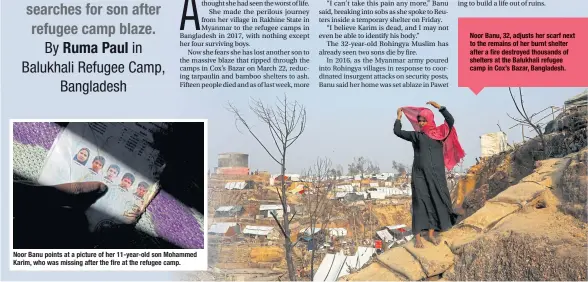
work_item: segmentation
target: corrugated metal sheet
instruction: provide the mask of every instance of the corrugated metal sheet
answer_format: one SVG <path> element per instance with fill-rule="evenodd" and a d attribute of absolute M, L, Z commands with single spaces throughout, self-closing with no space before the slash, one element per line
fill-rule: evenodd
<path fill-rule="evenodd" d="M 370 191 L 369 194 L 371 199 L 385 199 L 386 197 L 386 193 L 382 191 Z"/>
<path fill-rule="evenodd" d="M 338 185 L 336 189 L 338 190 L 336 191 L 347 192 L 353 192 L 354 188 L 352 185 Z"/>
<path fill-rule="evenodd" d="M 225 234 L 228 230 L 230 228 L 234 226 L 237 226 L 237 223 L 231 222 L 221 222 L 213 224 L 209 229 L 209 232 L 207 233 L 220 234 Z"/>
<path fill-rule="evenodd" d="M 260 211 L 275 210 L 283 210 L 282 205 L 260 205 L 259 209 Z M 290 207 L 288 204 L 287 208 L 288 212 L 290 211 Z"/>
<path fill-rule="evenodd" d="M 349 266 L 353 268 L 358 269 L 364 266 L 370 259 L 375 252 L 376 254 L 376 250 L 375 248 L 367 247 L 358 247 L 358 250 L 355 255 L 350 258 L 347 262 Z"/>
<path fill-rule="evenodd" d="M 386 228 L 390 229 L 388 230 L 393 230 L 402 228 L 407 229 L 407 226 L 403 224 L 398 224 L 400 225 L 396 225 L 386 226 Z"/>
<path fill-rule="evenodd" d="M 337 253 L 339 254 L 327 254 L 321 263 L 314 276 L 312 281 L 337 281 L 338 278 L 343 276 L 349 274 L 348 270 L 345 263 L 347 259 L 347 256 Z"/>
<path fill-rule="evenodd" d="M 344 228 L 328 228 L 329 232 L 329 235 L 332 236 L 342 237 L 347 235 L 347 230 Z"/>
<path fill-rule="evenodd" d="M 223 206 L 219 207 L 214 211 L 219 212 L 232 212 L 230 211 L 238 212 L 242 210 L 243 208 L 242 206 L 238 205 L 234 206 Z"/>
<path fill-rule="evenodd" d="M 246 188 L 247 184 L 246 182 L 230 182 L 225 184 L 225 189 L 232 190 L 236 189 L 237 190 L 241 190 L 245 188 Z"/>
<path fill-rule="evenodd" d="M 327 254 L 321 263 L 312 281 L 337 281 L 341 277 L 349 274 L 349 269 L 359 269 L 365 265 L 376 251 L 375 248 L 362 247 L 358 247 L 358 250 L 354 256 L 346 256 L 340 253 L 336 254 Z"/>
<path fill-rule="evenodd" d="M 223 206 L 219 207 L 215 210 L 218 212 L 225 212 L 230 211 L 235 207 L 233 206 Z"/>
<path fill-rule="evenodd" d="M 242 233 L 244 234 L 257 235 L 267 236 L 268 235 L 274 230 L 274 227 L 268 226 L 254 226 L 248 225 L 250 226 L 246 226 Z"/>
<path fill-rule="evenodd" d="M 387 196 L 385 197 L 404 195 L 409 195 L 410 189 L 401 189 L 397 187 L 391 187 L 393 188 L 387 187 L 378 187 L 377 186 L 376 191 L 384 193 Z"/>
<path fill-rule="evenodd" d="M 380 238 L 386 242 L 390 242 L 394 241 L 394 239 L 392 235 L 387 231 L 389 230 L 381 230 L 376 232 L 379 238 Z"/>
<path fill-rule="evenodd" d="M 311 235 L 312 231 L 312 228 L 310 227 L 308 227 L 303 229 L 298 233 L 304 233 L 306 235 Z M 318 233 L 321 229 L 322 228 L 315 227 L 314 230 L 314 234 Z"/>
<path fill-rule="evenodd" d="M 293 181 L 300 181 L 301 176 L 298 174 L 286 174 L 287 178 L 288 177 Z"/>

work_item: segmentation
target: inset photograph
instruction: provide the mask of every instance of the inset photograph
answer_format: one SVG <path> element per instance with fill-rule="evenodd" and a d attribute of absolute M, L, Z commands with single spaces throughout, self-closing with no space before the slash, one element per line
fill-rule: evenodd
<path fill-rule="evenodd" d="M 11 124 L 11 141 L 13 184 L 11 191 L 13 219 L 11 240 L 13 249 L 204 249 L 206 244 L 206 221 L 204 217 L 206 197 L 206 121 L 159 121 L 149 122 L 97 120 L 92 122 L 19 121 L 13 120 Z"/>

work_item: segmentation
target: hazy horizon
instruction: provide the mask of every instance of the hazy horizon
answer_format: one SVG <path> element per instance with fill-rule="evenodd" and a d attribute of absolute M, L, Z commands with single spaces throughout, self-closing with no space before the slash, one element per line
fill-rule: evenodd
<path fill-rule="evenodd" d="M 287 158 L 287 173 L 298 174 L 312 165 L 318 157 L 329 157 L 334 167 L 341 165 L 344 169 L 343 174 L 347 174 L 347 165 L 356 157 L 366 157 L 379 165 L 381 172 L 394 172 L 391 161 L 412 164 L 413 151 L 410 143 L 400 139 L 393 134 L 393 124 L 398 106 L 424 106 L 427 101 L 433 100 L 446 107 L 455 118 L 455 127 L 466 154 L 463 166 L 464 170 L 475 163 L 475 158 L 480 156 L 480 135 L 500 131 L 497 123 L 508 136 L 508 143 L 522 141 L 521 127 L 508 129 L 517 123 L 508 117 L 507 113 L 514 117 L 518 117 L 518 113 L 513 103 L 507 88 L 486 88 L 477 96 L 467 89 L 460 88 L 452 91 L 432 89 L 415 89 L 404 95 L 396 94 L 385 95 L 377 94 L 363 94 L 354 98 L 343 95 L 334 100 L 330 95 L 310 95 L 305 93 L 287 94 L 289 99 L 296 100 L 307 108 L 307 126 L 305 132 L 290 148 Z M 279 173 L 279 167 L 242 125 L 237 130 L 234 116 L 225 107 L 229 101 L 239 109 L 261 139 L 275 153 L 274 145 L 266 126 L 258 120 L 249 109 L 248 104 L 249 96 L 243 96 L 222 101 L 217 95 L 214 102 L 205 103 L 208 107 L 206 116 L 209 120 L 209 168 L 212 172 L 218 162 L 218 153 L 235 152 L 249 154 L 249 167 L 253 170 L 267 170 L 274 174 Z M 563 106 L 565 100 L 581 93 L 585 88 L 523 88 L 524 102 L 529 115 L 550 106 Z M 277 92 L 273 95 L 261 95 L 250 98 L 261 99 L 265 103 L 274 103 L 276 98 L 285 94 Z M 403 129 L 412 130 L 410 123 L 403 117 Z M 437 124 L 443 123 L 442 116 L 435 110 Z M 534 136 L 533 131 L 528 129 L 525 136 Z M 453 94 L 436 94 L 431 92 L 453 92 Z M 513 88 L 515 96 L 518 100 L 518 88 Z M 551 111 L 547 111 L 537 116 L 543 117 Z M 209 107 L 215 103 L 219 107 Z M 544 122 L 552 119 L 548 117 Z"/>

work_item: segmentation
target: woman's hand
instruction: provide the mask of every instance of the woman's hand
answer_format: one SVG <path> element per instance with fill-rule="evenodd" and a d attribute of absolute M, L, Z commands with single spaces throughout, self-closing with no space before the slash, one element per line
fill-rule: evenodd
<path fill-rule="evenodd" d="M 78 194 L 91 193 L 97 191 L 106 191 L 107 187 L 104 183 L 95 181 L 89 182 L 78 182 L 59 184 L 52 187 L 62 192 L 69 194 Z"/>
<path fill-rule="evenodd" d="M 432 106 L 436 108 L 436 109 L 440 109 L 441 107 L 439 104 L 433 101 L 428 101 L 430 102 L 425 103 Z"/>
<path fill-rule="evenodd" d="M 397 119 L 400 120 L 402 118 L 403 110 L 402 108 L 398 108 L 397 113 Z"/>
<path fill-rule="evenodd" d="M 40 186 L 22 183 L 14 182 L 14 198 L 16 209 L 23 207 L 30 209 L 31 206 L 36 206 L 42 210 L 48 207 L 56 208 L 59 207 L 67 207 L 85 210 L 106 194 L 108 187 L 104 184 L 100 182 L 80 182 L 66 183 L 49 186 Z"/>

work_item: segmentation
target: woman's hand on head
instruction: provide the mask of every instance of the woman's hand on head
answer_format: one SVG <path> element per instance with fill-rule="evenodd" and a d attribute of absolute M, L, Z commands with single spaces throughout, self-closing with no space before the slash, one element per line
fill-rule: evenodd
<path fill-rule="evenodd" d="M 436 109 L 440 109 L 441 107 L 439 104 L 433 101 L 428 101 L 430 102 L 425 103 L 432 106 L 436 108 Z"/>

